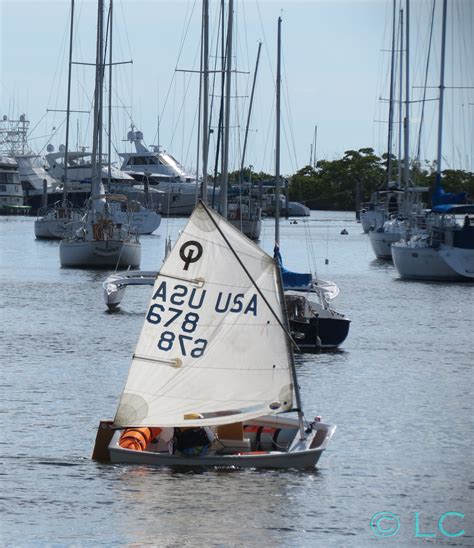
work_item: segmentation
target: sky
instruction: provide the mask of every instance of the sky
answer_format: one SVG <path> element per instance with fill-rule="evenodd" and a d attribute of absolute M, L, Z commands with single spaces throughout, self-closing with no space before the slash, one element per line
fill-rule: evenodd
<path fill-rule="evenodd" d="M 347 150 L 373 147 L 378 155 L 386 151 L 393 0 L 234 0 L 233 72 L 230 159 L 230 171 L 240 166 L 258 45 L 262 46 L 244 164 L 254 171 L 275 172 L 275 87 L 277 48 L 277 19 L 282 16 L 282 102 L 281 173 L 288 175 L 319 159 L 335 160 Z M 201 12 L 200 0 L 114 0 L 113 50 L 114 62 L 134 61 L 114 66 L 112 82 L 112 140 L 115 151 L 132 150 L 125 138 L 132 124 L 143 132 L 146 144 L 159 144 L 191 170 L 197 167 L 197 108 Z M 0 114 L 13 118 L 24 112 L 31 122 L 30 143 L 34 150 L 42 153 L 50 142 L 57 148 L 65 139 L 65 113 L 52 111 L 66 109 L 67 64 L 71 2 L 67 0 L 0 0 Z M 443 133 L 443 166 L 474 171 L 474 88 L 474 46 L 474 3 L 470 0 L 448 0 L 445 109 Z M 419 146 L 420 161 L 436 159 L 438 94 L 441 41 L 441 0 L 436 3 L 426 105 L 420 134 L 421 104 L 433 0 L 410 0 L 410 157 L 415 158 Z M 94 63 L 97 4 L 96 0 L 75 0 L 73 62 Z M 73 64 L 71 110 L 90 112 L 94 74 L 93 66 Z M 91 114 L 71 113 L 70 145 L 91 147 Z M 211 67 L 215 64 L 219 2 L 210 0 Z M 214 164 L 216 131 L 211 137 L 210 172 Z M 220 102 L 220 85 L 210 92 L 215 106 Z M 396 111 L 394 153 L 398 154 L 398 115 Z M 406 0 L 395 0 L 398 27 L 399 9 L 406 9 Z M 211 125 L 216 126 L 216 107 Z M 400 81 L 396 80 L 397 98 Z"/>

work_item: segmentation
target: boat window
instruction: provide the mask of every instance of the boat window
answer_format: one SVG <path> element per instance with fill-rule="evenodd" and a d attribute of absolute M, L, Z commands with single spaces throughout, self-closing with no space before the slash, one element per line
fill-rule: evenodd
<path fill-rule="evenodd" d="M 7 191 L 6 186 L 7 185 L 0 184 L 0 192 L 5 192 Z"/>

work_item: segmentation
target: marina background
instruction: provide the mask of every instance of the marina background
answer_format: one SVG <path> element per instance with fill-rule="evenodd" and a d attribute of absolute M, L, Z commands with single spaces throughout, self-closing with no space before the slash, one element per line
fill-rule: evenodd
<path fill-rule="evenodd" d="M 192 546 L 358 546 L 377 543 L 417 546 L 425 541 L 415 537 L 415 512 L 419 515 L 421 532 L 437 534 L 434 542 L 473 546 L 473 518 L 472 443 L 473 421 L 472 382 L 473 284 L 408 282 L 399 280 L 392 263 L 375 260 L 369 241 L 351 212 L 312 211 L 309 220 L 281 221 L 281 247 L 287 268 L 300 272 L 309 269 L 307 242 L 314 252 L 318 277 L 335 281 L 341 289 L 335 308 L 352 319 L 350 332 L 339 353 L 297 356 L 298 375 L 308 418 L 319 415 L 339 428 L 315 471 L 215 471 L 180 473 L 143 466 L 102 466 L 89 460 L 99 419 L 113 417 L 139 333 L 151 288 L 129 287 L 119 312 L 106 312 L 101 285 L 108 272 L 59 268 L 58 242 L 33 239 L 33 217 L 0 217 L 0 277 L 3 363 L 0 396 L 2 431 L 0 442 L 2 484 L 0 542 L 4 545 L 129 545 Z M 156 234 L 142 237 L 142 270 L 160 268 L 167 235 L 174 241 L 186 218 L 164 218 Z M 385 542 L 370 529 L 371 516 L 384 510 L 399 515 L 400 530 Z M 466 516 L 445 521 L 446 529 L 453 532 L 463 528 L 464 535 L 448 539 L 437 528 L 438 517 L 447 512 L 458 512 Z M 270 253 L 273 248 L 273 219 L 265 219 L 260 245 Z"/>
<path fill-rule="evenodd" d="M 295 173 L 310 162 L 310 151 L 317 125 L 316 159 L 335 160 L 348 151 L 372 146 L 378 155 L 386 152 L 390 66 L 392 0 L 235 0 L 235 70 L 232 96 L 236 98 L 231 120 L 233 145 L 230 151 L 230 171 L 240 167 L 240 151 L 259 40 L 263 43 L 245 165 L 254 165 L 258 171 L 274 172 L 274 127 L 277 17 L 282 16 L 282 120 L 283 126 L 281 168 L 283 176 Z M 144 133 L 146 144 L 160 144 L 189 169 L 196 165 L 198 75 L 183 71 L 198 71 L 201 4 L 193 0 L 115 0 L 113 41 L 115 62 L 134 61 L 114 68 L 112 135 L 117 151 L 131 150 L 125 138 L 132 122 Z M 23 112 L 33 124 L 29 142 L 38 151 L 51 143 L 57 148 L 64 143 L 64 112 L 52 112 L 66 109 L 66 95 L 70 0 L 0 0 L 1 37 L 0 42 L 1 75 L 0 114 L 15 120 Z M 474 5 L 471 0 L 450 0 L 447 31 L 448 55 L 444 131 L 443 168 L 473 171 L 472 98 L 474 35 L 473 31 Z M 436 3 L 427 96 L 421 125 L 424 78 L 433 0 L 418 0 L 410 5 L 412 37 L 410 53 L 412 97 L 410 158 L 416 158 L 416 134 L 423 125 L 421 161 L 435 159 L 438 87 L 441 44 L 441 2 Z M 94 63 L 97 3 L 89 0 L 76 0 L 73 61 Z M 71 110 L 90 110 L 93 94 L 94 68 L 73 65 Z M 71 147 L 90 146 L 91 116 L 75 113 L 71 118 Z M 218 26 L 218 2 L 211 2 L 211 67 L 215 61 L 214 42 Z M 216 103 L 221 92 L 213 91 Z"/>

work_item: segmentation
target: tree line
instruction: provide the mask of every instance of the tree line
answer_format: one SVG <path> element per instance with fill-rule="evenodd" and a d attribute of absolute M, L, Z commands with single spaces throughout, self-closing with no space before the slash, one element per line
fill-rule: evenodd
<path fill-rule="evenodd" d="M 375 190 L 386 190 L 388 182 L 387 167 L 388 155 L 377 156 L 372 148 L 362 148 L 358 150 L 347 150 L 342 158 L 334 160 L 319 160 L 315 167 L 307 165 L 291 176 L 287 177 L 289 184 L 289 200 L 303 203 L 311 209 L 330 210 L 357 210 L 363 202 L 367 202 Z M 474 199 L 474 173 L 461 170 L 446 169 L 442 171 L 442 184 L 445 191 L 454 193 L 467 192 L 470 199 Z M 429 187 L 429 196 L 435 187 L 436 161 L 421 164 L 412 162 L 409 169 L 411 185 Z M 275 176 L 265 173 L 251 173 L 247 167 L 243 174 L 243 179 L 248 182 L 251 177 L 251 183 L 272 181 Z M 391 157 L 392 172 L 391 180 L 396 182 L 399 167 L 403 170 L 403 165 L 399 166 L 397 158 Z M 229 174 L 230 181 L 238 182 L 239 172 Z"/>

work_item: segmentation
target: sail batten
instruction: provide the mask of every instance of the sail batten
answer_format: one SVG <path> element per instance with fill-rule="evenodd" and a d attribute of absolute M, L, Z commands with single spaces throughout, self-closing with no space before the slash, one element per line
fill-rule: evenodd
<path fill-rule="evenodd" d="M 117 426 L 139 425 L 174 426 L 198 423 L 185 419 L 190 413 L 202 415 L 199 424 L 220 424 L 246 420 L 263 415 L 281 412 L 292 408 L 293 389 L 289 358 L 281 327 L 284 322 L 281 299 L 278 290 L 278 270 L 272 258 L 214 212 L 199 203 L 166 259 L 156 279 L 144 323 L 115 420 Z"/>

